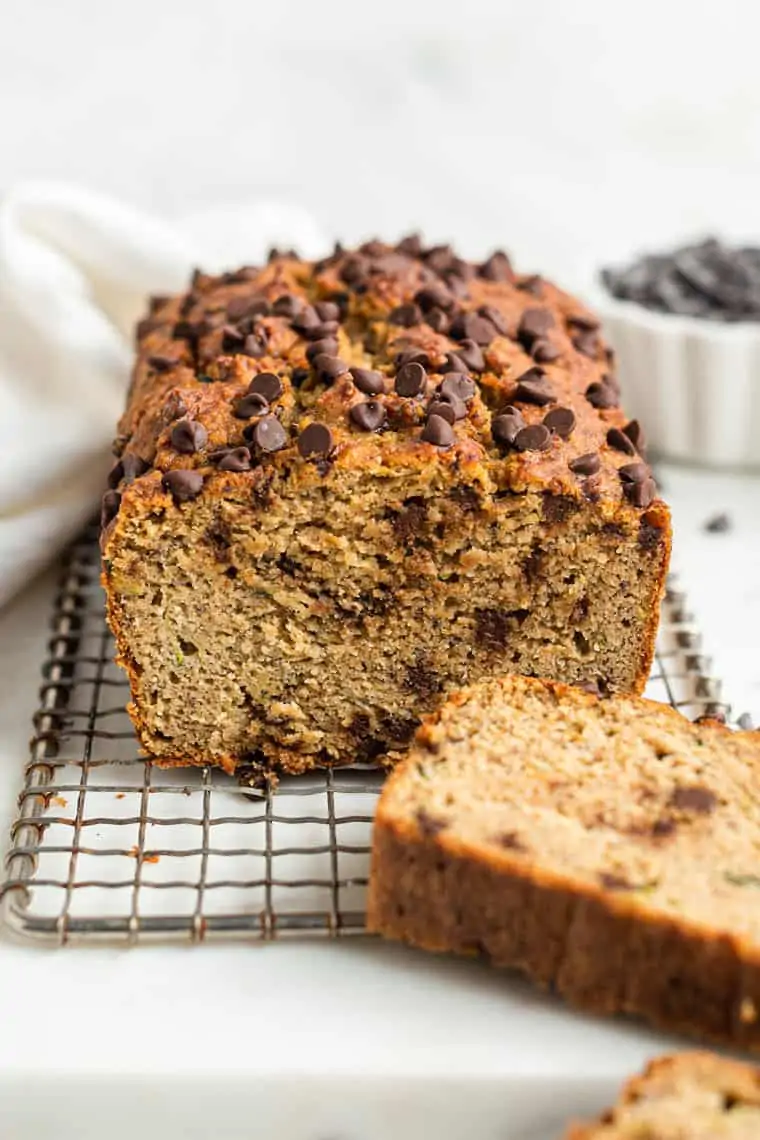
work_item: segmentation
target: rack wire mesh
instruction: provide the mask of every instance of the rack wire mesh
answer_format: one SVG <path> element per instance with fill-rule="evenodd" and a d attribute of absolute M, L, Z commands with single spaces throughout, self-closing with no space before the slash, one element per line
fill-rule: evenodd
<path fill-rule="evenodd" d="M 51 620 L 51 633 L 30 752 L 0 890 L 0 916 L 13 934 L 54 945 L 88 942 L 136 943 L 159 940 L 202 942 L 235 937 L 263 941 L 289 936 L 338 938 L 364 933 L 364 904 L 374 806 L 383 775 L 370 767 L 354 767 L 283 779 L 277 789 L 254 793 L 214 768 L 165 770 L 140 757 L 125 707 L 128 683 L 113 661 L 113 646 L 105 622 L 96 530 L 92 526 L 72 546 L 63 560 Z M 694 716 L 728 711 L 681 590 L 672 576 L 665 597 L 656 661 L 646 694 Z"/>

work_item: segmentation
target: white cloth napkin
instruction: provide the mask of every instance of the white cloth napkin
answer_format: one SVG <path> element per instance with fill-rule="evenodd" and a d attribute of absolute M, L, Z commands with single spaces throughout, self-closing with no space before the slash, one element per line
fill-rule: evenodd
<path fill-rule="evenodd" d="M 0 606 L 60 549 L 96 508 L 109 464 L 109 447 L 122 406 L 132 358 L 132 328 L 142 312 L 147 294 L 182 290 L 194 264 L 214 271 L 262 261 L 270 244 L 294 246 L 305 256 L 320 256 L 327 242 L 307 214 L 298 208 L 270 203 L 228 205 L 189 216 L 176 227 L 95 193 L 63 184 L 22 184 L 0 199 Z"/>

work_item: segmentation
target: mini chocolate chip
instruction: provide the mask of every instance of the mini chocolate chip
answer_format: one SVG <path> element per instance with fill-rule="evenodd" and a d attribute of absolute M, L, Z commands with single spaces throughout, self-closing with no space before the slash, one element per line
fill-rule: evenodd
<path fill-rule="evenodd" d="M 534 360 L 538 363 L 550 363 L 556 360 L 561 354 L 560 348 L 555 345 L 547 338 L 538 338 L 533 343 L 531 349 L 531 354 Z"/>
<path fill-rule="evenodd" d="M 507 335 L 508 331 L 508 325 L 504 316 L 501 311 L 494 306 L 489 304 L 483 304 L 478 309 L 478 314 L 490 321 L 501 335 Z"/>
<path fill-rule="evenodd" d="M 618 394 L 612 385 L 604 381 L 599 382 L 594 382 L 587 387 L 585 394 L 586 398 L 591 405 L 598 409 L 608 409 L 618 406 Z"/>
<path fill-rule="evenodd" d="M 266 399 L 260 393 L 251 393 L 236 399 L 233 403 L 233 415 L 239 419 L 246 419 L 265 414 L 269 409 L 269 405 Z"/>
<path fill-rule="evenodd" d="M 466 373 L 458 372 L 448 372 L 444 376 L 440 386 L 440 393 L 445 396 L 453 396 L 465 402 L 472 400 L 477 392 L 477 387 L 475 383 Z"/>
<path fill-rule="evenodd" d="M 418 306 L 413 303 L 406 303 L 393 308 L 388 317 L 389 324 L 398 325 L 409 328 L 422 322 L 422 314 Z"/>
<path fill-rule="evenodd" d="M 325 354 L 320 354 L 311 362 L 316 372 L 319 379 L 324 382 L 332 382 L 339 376 L 348 371 L 348 365 L 337 357 Z"/>
<path fill-rule="evenodd" d="M 294 294 L 286 293 L 277 298 L 273 305 L 272 310 L 275 315 L 284 317 L 291 320 L 296 317 L 304 306 L 305 302 Z"/>
<path fill-rule="evenodd" d="M 450 331 L 450 335 L 457 340 L 471 340 L 479 346 L 488 346 L 497 334 L 497 330 L 491 320 L 474 312 L 459 313 L 452 323 Z"/>
<path fill-rule="evenodd" d="M 106 491 L 102 497 L 100 525 L 102 531 L 111 523 L 118 513 L 121 501 L 121 494 L 112 489 Z"/>
<path fill-rule="evenodd" d="M 480 277 L 493 282 L 512 282 L 514 275 L 508 255 L 500 250 L 496 250 L 479 267 L 477 272 Z"/>
<path fill-rule="evenodd" d="M 570 470 L 575 474 L 583 476 L 588 476 L 596 474 L 600 470 L 601 462 L 598 453 L 592 452 L 580 456 L 570 461 L 568 465 Z"/>
<path fill-rule="evenodd" d="M 576 418 L 572 409 L 563 407 L 558 407 L 547 413 L 543 420 L 544 425 L 562 438 L 568 438 L 574 430 L 576 423 Z"/>
<path fill-rule="evenodd" d="M 646 449 L 646 440 L 644 432 L 638 420 L 634 419 L 625 425 L 622 430 L 631 441 L 636 449 L 642 454 Z"/>
<path fill-rule="evenodd" d="M 326 355 L 333 356 L 337 355 L 338 347 L 338 341 L 334 338 L 323 338 L 323 339 L 309 343 L 306 349 L 305 354 L 308 361 L 312 362 L 320 355 Z"/>
<path fill-rule="evenodd" d="M 326 300 L 316 302 L 314 307 L 318 315 L 322 321 L 339 321 L 341 317 L 341 310 L 338 304 L 333 301 Z"/>
<path fill-rule="evenodd" d="M 467 414 L 467 409 L 465 401 L 458 396 L 455 392 L 444 392 L 440 389 L 435 394 L 432 402 L 428 409 L 429 415 L 433 410 L 433 405 L 436 406 L 436 414 L 441 414 L 450 422 L 454 422 L 466 418 Z M 454 419 L 448 419 L 451 415 Z M 441 409 L 447 409 L 445 412 Z"/>
<path fill-rule="evenodd" d="M 252 429 L 250 439 L 262 451 L 268 453 L 277 452 L 285 447 L 288 440 L 287 433 L 278 419 L 273 415 L 265 415 Z"/>
<path fill-rule="evenodd" d="M 650 470 L 648 466 L 641 462 L 634 463 L 625 465 L 619 468 L 618 473 L 621 480 L 626 483 L 638 484 L 642 483 L 650 477 Z"/>
<path fill-rule="evenodd" d="M 632 890 L 636 889 L 634 884 L 633 884 L 621 876 L 611 873 L 603 872 L 598 875 L 600 883 L 603 887 L 609 890 L 620 891 Z"/>
<path fill-rule="evenodd" d="M 439 414 L 430 414 L 422 433 L 423 440 L 442 448 L 450 448 L 455 441 L 455 434 L 450 423 Z"/>
<path fill-rule="evenodd" d="M 394 386 L 397 394 L 406 397 L 413 397 L 417 395 L 423 390 L 427 378 L 427 374 L 424 367 L 418 363 L 409 363 L 403 365 L 396 374 Z"/>
<path fill-rule="evenodd" d="M 532 424 L 519 430 L 514 440 L 513 446 L 520 451 L 544 450 L 551 446 L 552 435 L 548 428 L 541 424 Z"/>
<path fill-rule="evenodd" d="M 579 333 L 572 338 L 572 344 L 581 353 L 595 360 L 599 346 L 598 335 L 592 331 L 584 331 Z"/>
<path fill-rule="evenodd" d="M 269 372 L 263 372 L 254 377 L 249 384 L 247 391 L 247 395 L 258 395 L 264 398 L 270 404 L 278 399 L 283 394 L 283 386 L 279 377 L 273 373 Z"/>
<path fill-rule="evenodd" d="M 439 334 L 445 334 L 448 330 L 450 326 L 450 320 L 446 313 L 440 308 L 433 308 L 426 313 L 424 318 L 429 327 Z"/>
<path fill-rule="evenodd" d="M 353 405 L 350 410 L 350 418 L 354 424 L 364 431 L 374 432 L 380 429 L 385 423 L 387 414 L 385 407 L 380 401 L 373 399 Z"/>
<path fill-rule="evenodd" d="M 652 478 L 648 478 L 641 482 L 623 484 L 623 491 L 626 498 L 632 505 L 641 508 L 645 508 L 649 506 L 655 498 L 657 493 L 656 484 Z"/>
<path fill-rule="evenodd" d="M 486 367 L 485 359 L 481 349 L 474 340 L 467 338 L 460 341 L 455 354 L 451 353 L 447 354 L 449 366 L 455 370 L 462 370 L 478 373 L 484 372 Z M 452 360 L 456 357 L 457 364 Z"/>
<path fill-rule="evenodd" d="M 543 371 L 534 366 L 517 378 L 517 387 L 513 398 L 540 406 L 544 406 L 554 401 L 556 397 Z"/>
<path fill-rule="evenodd" d="M 711 814 L 718 805 L 718 798 L 711 790 L 702 785 L 686 786 L 676 787 L 669 800 L 669 805 L 677 810 L 688 811 L 698 814 Z"/>
<path fill-rule="evenodd" d="M 172 446 L 182 454 L 193 454 L 205 447 L 208 439 L 208 434 L 205 428 L 199 422 L 188 419 L 183 419 L 176 423 L 171 432 L 170 437 Z"/>
<path fill-rule="evenodd" d="M 732 522 L 730 517 L 726 512 L 721 512 L 712 516 L 703 524 L 703 528 L 707 533 L 720 534 L 729 532 L 732 528 Z"/>
<path fill-rule="evenodd" d="M 613 427 L 608 430 L 606 438 L 608 445 L 614 449 L 628 455 L 632 456 L 636 455 L 636 449 L 633 443 L 625 433 L 617 428 Z"/>
<path fill-rule="evenodd" d="M 384 391 L 384 376 L 379 372 L 359 367 L 351 367 L 349 371 L 356 387 L 359 391 L 366 395 L 377 395 Z"/>
<path fill-rule="evenodd" d="M 170 357 L 162 355 L 152 355 L 148 357 L 148 363 L 152 369 L 158 373 L 164 373 L 170 370 L 181 362 Z"/>
<path fill-rule="evenodd" d="M 553 315 L 548 309 L 536 308 L 528 308 L 523 313 L 518 326 L 518 340 L 529 348 L 537 338 L 543 337 L 556 324 Z"/>
<path fill-rule="evenodd" d="M 414 300 L 423 312 L 427 313 L 436 308 L 446 311 L 456 307 L 456 301 L 443 283 L 434 281 L 420 290 L 414 295 Z"/>
<path fill-rule="evenodd" d="M 494 440 L 498 443 L 507 446 L 513 445 L 518 432 L 525 427 L 525 421 L 518 409 L 508 406 L 505 411 L 493 419 L 491 427 Z"/>
<path fill-rule="evenodd" d="M 162 487 L 171 494 L 175 502 L 185 502 L 196 498 L 201 492 L 204 480 L 202 474 L 196 470 L 175 469 L 165 472 L 162 478 Z"/>
<path fill-rule="evenodd" d="M 299 435 L 297 444 L 300 454 L 305 458 L 316 456 L 327 456 L 333 448 L 333 436 L 328 426 L 318 422 L 312 422 Z"/>
<path fill-rule="evenodd" d="M 251 457 L 249 449 L 245 447 L 240 447 L 226 450 L 220 457 L 218 461 L 218 468 L 223 471 L 239 473 L 250 470 L 251 464 Z"/>

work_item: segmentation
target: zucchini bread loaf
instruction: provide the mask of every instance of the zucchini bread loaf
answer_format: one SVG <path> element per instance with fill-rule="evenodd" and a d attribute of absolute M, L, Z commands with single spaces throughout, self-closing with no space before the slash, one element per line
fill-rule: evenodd
<path fill-rule="evenodd" d="M 628 1082 L 617 1104 L 596 1123 L 570 1128 L 566 1140 L 758 1140 L 760 1136 L 760 1071 L 751 1066 L 707 1053 L 684 1053 L 657 1059 L 650 1063 L 644 1073 Z"/>
<path fill-rule="evenodd" d="M 760 1047 L 760 732 L 735 732 L 715 722 L 693 724 L 668 706 L 633 697 L 600 698 L 562 684 L 519 676 L 485 681 L 453 696 L 418 732 L 414 746 L 384 787 L 376 814 L 367 925 L 376 932 L 431 950 L 484 954 L 496 965 L 516 967 L 579 1006 L 603 1013 L 629 1012 L 671 1029 L 754 1048 Z"/>
<path fill-rule="evenodd" d="M 445 247 L 427 249 L 412 237 L 393 247 L 373 242 L 314 264 L 276 253 L 263 269 L 246 268 L 215 278 L 196 272 L 186 296 L 156 299 L 138 329 L 138 356 L 103 512 L 104 579 L 110 623 L 132 687 L 132 713 L 144 750 L 166 763 L 279 766 L 290 770 L 373 759 L 407 744 L 423 713 L 436 708 L 448 690 L 498 672 L 513 671 L 587 683 L 603 692 L 640 691 L 649 670 L 670 543 L 669 519 L 642 454 L 642 431 L 620 411 L 611 357 L 590 314 L 576 300 L 536 277 L 517 277 L 504 253 L 470 266 Z"/>

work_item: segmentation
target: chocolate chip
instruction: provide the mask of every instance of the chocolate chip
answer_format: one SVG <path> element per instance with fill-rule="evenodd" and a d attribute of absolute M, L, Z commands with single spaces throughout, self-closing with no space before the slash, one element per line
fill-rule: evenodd
<path fill-rule="evenodd" d="M 584 331 L 579 333 L 572 338 L 572 344 L 581 353 L 595 360 L 599 347 L 599 342 L 596 333 L 591 331 Z"/>
<path fill-rule="evenodd" d="M 445 393 L 439 389 L 428 408 L 428 414 L 440 414 L 451 423 L 467 418 L 467 408 L 464 400 L 452 392 Z"/>
<path fill-rule="evenodd" d="M 599 454 L 592 452 L 580 456 L 570 461 L 568 465 L 570 470 L 575 474 L 583 476 L 588 476 L 596 474 L 600 470 L 601 464 Z"/>
<path fill-rule="evenodd" d="M 519 290 L 530 294 L 537 297 L 543 297 L 543 281 L 540 276 L 533 274 L 519 280 L 515 283 L 515 287 Z"/>
<path fill-rule="evenodd" d="M 333 301 L 326 300 L 316 302 L 314 306 L 315 310 L 322 321 L 339 321 L 341 318 L 341 308 Z"/>
<path fill-rule="evenodd" d="M 451 425 L 443 416 L 434 413 L 429 415 L 421 437 L 425 441 L 442 448 L 450 448 L 455 441 L 455 434 Z"/>
<path fill-rule="evenodd" d="M 443 396 L 453 396 L 464 402 L 468 402 L 473 399 L 477 391 L 476 383 L 465 373 L 459 372 L 448 372 L 444 376 L 440 386 L 440 391 Z"/>
<path fill-rule="evenodd" d="M 199 422 L 188 419 L 183 419 L 176 423 L 171 432 L 170 437 L 172 446 L 182 454 L 193 454 L 205 447 L 208 439 L 208 434 L 205 428 Z"/>
<path fill-rule="evenodd" d="M 294 330 L 301 335 L 304 335 L 313 329 L 321 325 L 322 321 L 312 305 L 304 303 L 292 319 L 291 323 Z M 310 339 L 319 339 L 315 337 Z"/>
<path fill-rule="evenodd" d="M 586 398 L 591 405 L 598 409 L 606 409 L 613 408 L 618 406 L 618 394 L 614 386 L 610 384 L 606 377 L 599 382 L 594 382 L 589 385 L 585 393 Z"/>
<path fill-rule="evenodd" d="M 656 484 L 652 478 L 649 478 L 639 483 L 623 483 L 623 491 L 626 498 L 632 505 L 641 508 L 645 508 L 649 506 L 656 497 L 657 491 Z"/>
<path fill-rule="evenodd" d="M 424 367 L 418 363 L 409 363 L 403 365 L 396 374 L 394 386 L 397 394 L 406 397 L 413 397 L 417 395 L 423 390 L 427 378 L 427 374 Z"/>
<path fill-rule="evenodd" d="M 185 502 L 196 498 L 201 492 L 204 481 L 201 473 L 194 470 L 174 469 L 165 473 L 162 478 L 162 487 L 171 494 L 175 502 Z"/>
<path fill-rule="evenodd" d="M 663 532 L 661 528 L 649 522 L 645 516 L 641 519 L 638 536 L 638 544 L 642 549 L 650 551 L 656 549 L 663 540 Z"/>
<path fill-rule="evenodd" d="M 227 324 L 222 327 L 222 341 L 221 346 L 223 352 L 230 353 L 238 351 L 243 344 L 245 339 L 245 334 L 235 325 Z"/>
<path fill-rule="evenodd" d="M 388 320 L 390 324 L 410 328 L 422 322 L 422 314 L 418 306 L 413 303 L 406 303 L 396 307 L 389 313 Z"/>
<path fill-rule="evenodd" d="M 459 313 L 452 323 L 450 331 L 450 335 L 457 340 L 471 340 L 479 346 L 488 346 L 497 334 L 497 330 L 491 320 L 475 312 Z"/>
<path fill-rule="evenodd" d="M 174 358 L 162 355 L 152 355 L 148 357 L 148 364 L 153 370 L 160 374 L 169 371 L 179 363 Z"/>
<path fill-rule="evenodd" d="M 266 399 L 261 395 L 257 393 L 251 393 L 236 399 L 233 403 L 233 415 L 237 418 L 242 419 L 246 419 L 265 414 L 269 409 L 269 405 Z"/>
<path fill-rule="evenodd" d="M 623 877 L 612 873 L 603 872 L 599 874 L 599 880 L 602 886 L 609 890 L 618 891 L 635 890 L 635 886 Z"/>
<path fill-rule="evenodd" d="M 100 526 L 102 531 L 111 523 L 118 513 L 121 501 L 121 494 L 112 489 L 105 492 L 102 498 L 101 507 Z"/>
<path fill-rule="evenodd" d="M 542 424 L 532 424 L 519 430 L 514 440 L 513 446 L 520 451 L 545 450 L 551 446 L 552 433 Z"/>
<path fill-rule="evenodd" d="M 299 330 L 302 337 L 310 341 L 316 341 L 328 338 L 333 338 L 337 332 L 339 327 L 339 321 L 322 321 L 317 324 L 310 327 Z"/>
<path fill-rule="evenodd" d="M 267 349 L 266 342 L 262 336 L 253 333 L 246 336 L 241 350 L 242 354 L 255 359 L 259 359 L 266 354 Z"/>
<path fill-rule="evenodd" d="M 237 473 L 248 471 L 251 466 L 251 457 L 249 449 L 245 447 L 237 447 L 239 448 L 228 449 L 222 453 L 216 453 L 219 457 L 217 464 L 219 469 L 224 471 Z"/>
<path fill-rule="evenodd" d="M 247 391 L 247 395 L 257 395 L 262 397 L 270 404 L 278 399 L 283 394 L 283 386 L 279 377 L 273 373 L 269 372 L 263 372 L 254 377 L 249 384 Z"/>
<path fill-rule="evenodd" d="M 251 429 L 250 436 L 253 443 L 262 451 L 266 453 L 276 452 L 284 448 L 288 441 L 287 433 L 278 419 L 273 415 L 266 415 Z"/>
<path fill-rule="evenodd" d="M 351 421 L 362 430 L 372 432 L 379 430 L 385 423 L 387 414 L 385 407 L 379 400 L 371 399 L 352 406 L 349 413 Z"/>
<path fill-rule="evenodd" d="M 619 468 L 618 473 L 621 480 L 626 483 L 640 484 L 650 477 L 650 470 L 648 466 L 641 462 L 634 463 L 625 465 Z"/>
<path fill-rule="evenodd" d="M 499 334 L 504 335 L 508 335 L 508 324 L 502 312 L 494 306 L 489 304 L 483 304 L 478 309 L 478 314 L 491 322 Z"/>
<path fill-rule="evenodd" d="M 575 313 L 567 316 L 566 320 L 568 324 L 584 331 L 594 331 L 599 329 L 600 325 L 600 321 L 595 315 L 588 313 Z"/>
<path fill-rule="evenodd" d="M 294 294 L 286 293 L 277 298 L 273 305 L 272 310 L 275 315 L 284 317 L 291 320 L 296 317 L 304 306 L 305 302 Z"/>
<path fill-rule="evenodd" d="M 432 816 L 425 808 L 419 808 L 416 814 L 416 818 L 419 831 L 425 838 L 433 838 L 448 826 L 446 821 L 437 817 Z"/>
<path fill-rule="evenodd" d="M 174 392 L 169 395 L 164 405 L 161 413 L 163 422 L 167 424 L 187 414 L 187 408 L 183 399 L 178 393 Z"/>
<path fill-rule="evenodd" d="M 560 348 L 555 345 L 547 338 L 542 337 L 535 340 L 532 345 L 531 350 L 531 354 L 534 360 L 538 363 L 550 363 L 556 360 L 561 354 Z"/>
<path fill-rule="evenodd" d="M 456 371 L 461 370 L 478 373 L 485 371 L 486 365 L 481 348 L 471 339 L 465 339 L 459 342 L 456 353 L 448 353 L 447 358 L 450 368 Z"/>
<path fill-rule="evenodd" d="M 135 453 L 124 453 L 121 458 L 112 468 L 108 477 L 108 486 L 115 489 L 120 483 L 130 484 L 148 470 L 150 465 Z"/>
<path fill-rule="evenodd" d="M 422 243 L 420 235 L 415 233 L 402 238 L 395 247 L 397 252 L 412 257 L 420 257 L 422 253 Z"/>
<path fill-rule="evenodd" d="M 233 298 L 227 303 L 226 314 L 230 322 L 235 323 L 246 317 L 269 315 L 271 308 L 266 298 L 257 297 L 241 296 Z"/>
<path fill-rule="evenodd" d="M 540 308 L 528 308 L 523 313 L 518 328 L 518 338 L 523 345 L 530 348 L 538 338 L 543 338 L 550 329 L 554 327 L 555 323 L 553 315 L 549 310 Z"/>
<path fill-rule="evenodd" d="M 345 259 L 339 271 L 339 277 L 346 284 L 354 287 L 362 283 L 366 278 L 368 271 L 368 263 L 365 257 L 357 256 L 350 256 Z"/>
<path fill-rule="evenodd" d="M 478 268 L 478 277 L 494 282 L 512 282 L 514 275 L 508 255 L 500 250 L 496 250 Z"/>
<path fill-rule="evenodd" d="M 290 379 L 292 387 L 298 389 L 309 379 L 311 374 L 308 368 L 298 367 L 293 369 Z"/>
<path fill-rule="evenodd" d="M 625 433 L 617 428 L 613 427 L 608 430 L 606 438 L 608 445 L 614 449 L 628 455 L 632 456 L 636 455 L 636 449 L 633 443 Z"/>
<path fill-rule="evenodd" d="M 508 406 L 502 413 L 494 418 L 491 426 L 493 439 L 498 443 L 505 446 L 512 446 L 519 431 L 525 427 L 524 418 L 518 409 Z"/>
<path fill-rule="evenodd" d="M 634 419 L 625 425 L 622 430 L 631 441 L 636 449 L 642 454 L 646 449 L 646 440 L 644 432 L 638 420 Z"/>
<path fill-rule="evenodd" d="M 299 435 L 297 444 L 300 454 L 305 458 L 316 456 L 327 456 L 333 448 L 333 437 L 329 427 L 321 423 L 315 422 L 308 425 Z"/>
<path fill-rule="evenodd" d="M 162 295 L 157 294 L 149 296 L 148 300 L 149 314 L 154 314 L 157 310 L 161 308 L 171 300 L 170 295 Z"/>
<path fill-rule="evenodd" d="M 707 533 L 720 534 L 729 532 L 732 528 L 732 521 L 729 515 L 725 512 L 721 512 L 712 516 L 703 524 L 703 528 Z"/>
<path fill-rule="evenodd" d="M 517 400 L 522 401 L 540 406 L 544 406 L 554 401 L 556 397 L 545 375 L 541 369 L 535 367 L 528 370 L 517 379 L 517 387 L 513 398 Z"/>
<path fill-rule="evenodd" d="M 559 407 L 547 413 L 543 420 L 544 425 L 562 438 L 568 438 L 574 429 L 576 424 L 576 418 L 574 413 L 571 408 Z"/>
<path fill-rule="evenodd" d="M 379 372 L 359 367 L 351 367 L 349 370 L 355 385 L 359 391 L 366 395 L 377 395 L 384 391 L 384 376 Z"/>
<path fill-rule="evenodd" d="M 413 298 L 423 313 L 428 313 L 435 308 L 447 311 L 457 306 L 455 299 L 443 283 L 434 281 L 417 292 Z"/>
<path fill-rule="evenodd" d="M 317 374 L 319 380 L 323 382 L 331 382 L 341 375 L 348 371 L 348 365 L 337 357 L 324 354 L 320 354 L 313 360 L 312 364 Z"/>
<path fill-rule="evenodd" d="M 338 347 L 338 341 L 334 338 L 323 338 L 323 339 L 309 343 L 306 349 L 305 354 L 308 361 L 312 362 L 320 355 L 326 355 L 333 356 L 337 355 Z"/>
<path fill-rule="evenodd" d="M 425 315 L 425 321 L 428 325 L 434 331 L 440 334 L 444 334 L 449 330 L 450 324 L 450 320 L 447 314 L 441 308 L 435 308 L 428 311 Z"/>
<path fill-rule="evenodd" d="M 430 358 L 428 354 L 418 350 L 412 349 L 402 351 L 395 356 L 394 362 L 397 369 L 408 363 L 416 363 L 421 364 L 423 368 L 428 369 L 431 363 Z"/>
<path fill-rule="evenodd" d="M 702 785 L 676 787 L 669 800 L 669 805 L 677 810 L 702 814 L 711 814 L 718 805 L 718 798 L 711 790 Z"/>

